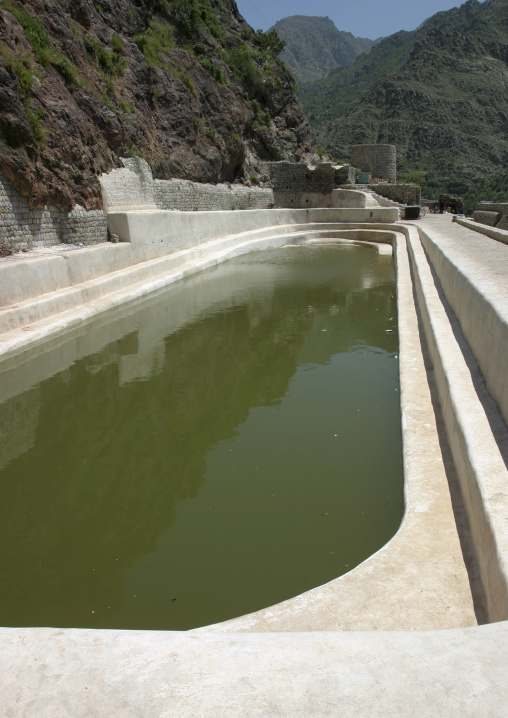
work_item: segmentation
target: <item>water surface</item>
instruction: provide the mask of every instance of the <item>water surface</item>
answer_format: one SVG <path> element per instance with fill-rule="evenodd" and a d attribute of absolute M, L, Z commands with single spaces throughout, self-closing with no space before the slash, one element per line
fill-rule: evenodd
<path fill-rule="evenodd" d="M 398 531 L 403 511 L 395 288 L 392 261 L 366 246 L 288 248 L 247 255 L 179 283 L 152 298 L 107 315 L 47 347 L 0 366 L 0 625 L 156 629 L 187 629 L 235 617 L 291 597 L 346 573 L 381 547 Z"/>

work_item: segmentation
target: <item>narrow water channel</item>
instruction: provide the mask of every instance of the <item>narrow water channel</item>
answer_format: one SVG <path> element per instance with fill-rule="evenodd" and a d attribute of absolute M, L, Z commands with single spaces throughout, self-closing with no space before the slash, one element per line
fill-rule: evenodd
<path fill-rule="evenodd" d="M 399 398 L 397 321 L 393 262 L 370 247 L 342 246 L 285 248 L 246 255 L 187 279 L 149 299 L 104 316 L 64 338 L 0 366 L 0 625 L 183 630 L 228 619 L 277 603 L 344 574 L 382 547 L 398 530 L 404 509 Z"/>

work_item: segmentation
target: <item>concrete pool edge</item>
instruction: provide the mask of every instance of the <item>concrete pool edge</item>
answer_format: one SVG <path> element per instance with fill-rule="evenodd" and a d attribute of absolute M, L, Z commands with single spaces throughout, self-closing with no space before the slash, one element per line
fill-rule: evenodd
<path fill-rule="evenodd" d="M 1 629 L 2 685 L 6 715 L 153 715 L 275 715 L 334 715 L 339 705 L 343 716 L 373 715 L 394 716 L 412 712 L 420 716 L 435 715 L 436 711 L 449 716 L 503 715 L 508 697 L 505 674 L 507 621 L 477 628 L 416 632 L 392 631 L 342 632 L 332 633 L 317 629 L 302 633 L 241 633 L 222 635 L 209 627 L 188 634 L 40 629 Z M 415 380 L 411 392 L 407 386 L 407 411 L 413 413 L 419 427 L 425 427 L 411 396 L 420 394 L 420 382 Z M 421 350 L 419 337 L 413 333 L 410 343 L 415 358 L 406 365 L 408 383 Z M 442 462 L 438 456 L 412 455 L 405 451 L 416 469 L 421 461 Z M 417 244 L 416 229 L 390 226 L 385 229 L 399 229 Z M 420 597 L 418 609 L 423 611 L 434 598 L 428 594 Z M 387 607 L 396 622 L 400 607 L 392 604 Z M 416 433 L 412 438 L 416 452 L 422 437 Z M 429 511 L 414 511 L 415 519 Z M 401 321 L 407 307 L 398 315 Z"/>

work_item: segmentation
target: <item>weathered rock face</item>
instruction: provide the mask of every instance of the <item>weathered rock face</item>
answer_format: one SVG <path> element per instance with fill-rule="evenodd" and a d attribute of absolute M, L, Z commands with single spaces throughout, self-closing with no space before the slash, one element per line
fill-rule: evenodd
<path fill-rule="evenodd" d="M 144 156 L 158 179 L 174 177 L 206 182 L 225 181 L 256 181 L 258 160 L 298 160 L 313 153 L 312 133 L 297 98 L 291 76 L 277 57 L 281 45 L 273 34 L 254 33 L 239 14 L 234 0 L 148 0 L 138 4 L 133 0 L 26 0 L 23 5 L 14 0 L 0 0 L 0 168 L 16 189 L 35 207 L 50 203 L 67 210 L 77 203 L 91 209 L 102 206 L 98 176 L 118 165 L 118 156 Z"/>

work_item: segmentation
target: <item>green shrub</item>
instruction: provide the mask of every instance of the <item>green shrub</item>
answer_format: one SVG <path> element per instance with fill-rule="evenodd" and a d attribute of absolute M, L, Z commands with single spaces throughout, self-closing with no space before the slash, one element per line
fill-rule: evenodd
<path fill-rule="evenodd" d="M 43 25 L 38 19 L 33 17 L 27 10 L 11 0 L 0 0 L 0 6 L 10 11 L 17 21 L 23 28 L 26 37 L 32 48 L 36 62 L 46 68 L 53 66 L 62 76 L 67 85 L 72 89 L 78 84 L 83 84 L 77 69 L 68 58 L 63 55 L 53 48 L 51 41 L 46 32 Z"/>
<path fill-rule="evenodd" d="M 152 20 L 148 28 L 145 33 L 135 35 L 133 39 L 138 48 L 143 54 L 148 63 L 157 65 L 164 68 L 166 67 L 164 60 L 160 55 L 165 54 L 171 49 L 175 47 L 173 32 L 173 28 L 170 24 Z"/>
<path fill-rule="evenodd" d="M 80 83 L 79 73 L 77 69 L 66 56 L 59 55 L 50 62 L 63 78 L 69 88 L 76 88 Z"/>
<path fill-rule="evenodd" d="M 202 67 L 209 72 L 210 75 L 218 82 L 223 85 L 226 85 L 226 80 L 222 71 L 222 69 L 218 64 L 214 63 L 206 57 L 199 57 L 198 60 Z"/>
<path fill-rule="evenodd" d="M 118 35 L 113 35 L 111 40 L 112 44 L 113 52 L 120 55 L 123 53 L 124 45 L 123 41 L 121 39 Z"/>
<path fill-rule="evenodd" d="M 197 96 L 197 92 L 195 86 L 190 77 L 186 74 L 182 72 L 177 72 L 176 74 L 183 83 L 189 90 L 194 96 Z"/>
<path fill-rule="evenodd" d="M 425 181 L 426 175 L 427 173 L 423 170 L 411 170 L 403 176 L 402 182 L 408 184 L 415 184 L 421 186 Z"/>
<path fill-rule="evenodd" d="M 128 101 L 120 100 L 118 104 L 119 104 L 120 108 L 127 114 L 135 114 L 136 112 L 136 108 L 134 102 L 130 101 Z"/>
<path fill-rule="evenodd" d="M 265 51 L 274 58 L 278 56 L 283 50 L 287 43 L 279 37 L 275 29 L 272 29 L 265 33 L 261 30 L 256 31 L 253 38 L 255 43 L 261 50 Z"/>
<path fill-rule="evenodd" d="M 234 133 L 228 137 L 225 143 L 226 148 L 230 153 L 238 149 L 242 142 L 241 136 L 237 133 Z"/>
<path fill-rule="evenodd" d="M 88 35 L 81 38 L 87 54 L 90 61 L 97 61 L 103 73 L 112 76 L 123 76 L 126 66 L 126 61 L 121 53 L 123 50 L 123 42 L 118 36 L 114 35 L 112 39 L 113 49 L 112 53 L 102 46 L 94 37 Z"/>
<path fill-rule="evenodd" d="M 249 94 L 249 96 L 264 96 L 263 75 L 255 63 L 253 51 L 246 45 L 242 45 L 231 49 L 227 52 L 228 63 L 232 70 L 235 77 Z"/>
<path fill-rule="evenodd" d="M 24 31 L 28 41 L 33 49 L 36 62 L 37 62 L 45 67 L 49 66 L 49 57 L 53 50 L 50 40 L 42 24 L 38 19 L 33 17 L 26 9 L 9 0 L 1 0 L 0 6 L 10 11 L 15 18 L 22 27 Z"/>
<path fill-rule="evenodd" d="M 115 112 L 116 109 L 115 106 L 106 92 L 100 98 L 100 100 L 110 111 Z"/>
<path fill-rule="evenodd" d="M 219 12 L 209 0 L 163 0 L 164 4 L 164 9 L 169 10 L 173 16 L 176 25 L 188 39 L 193 39 L 199 27 L 203 28 L 214 37 L 222 44 L 223 42 L 223 34 L 221 21 Z"/>
<path fill-rule="evenodd" d="M 145 156 L 145 151 L 135 146 L 132 141 L 128 141 L 126 145 L 127 149 L 128 156 L 131 157 L 139 157 L 144 158 Z"/>
<path fill-rule="evenodd" d="M 27 118 L 35 138 L 38 144 L 42 145 L 45 138 L 46 132 L 41 121 L 44 115 L 44 111 L 40 108 L 34 109 L 31 105 L 31 91 L 33 83 L 33 70 L 30 57 L 22 54 L 15 56 L 4 43 L 0 41 L 0 56 L 4 57 L 8 65 L 14 72 L 17 78 L 20 89 L 21 98 L 24 105 Z"/>

